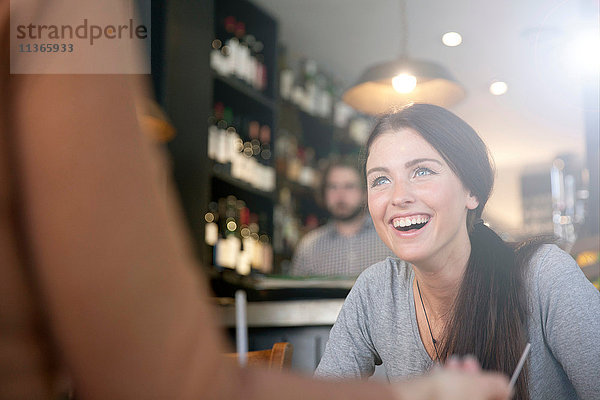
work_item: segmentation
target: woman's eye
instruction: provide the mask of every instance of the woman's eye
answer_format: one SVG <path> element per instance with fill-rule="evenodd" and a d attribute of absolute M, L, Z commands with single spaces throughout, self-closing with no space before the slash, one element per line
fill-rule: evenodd
<path fill-rule="evenodd" d="M 370 187 L 375 187 L 385 183 L 389 182 L 389 180 L 387 177 L 381 176 L 372 180 Z"/>
<path fill-rule="evenodd" d="M 433 174 L 435 173 L 430 169 L 425 167 L 419 167 L 414 171 L 414 175 L 415 177 L 419 177 Z"/>

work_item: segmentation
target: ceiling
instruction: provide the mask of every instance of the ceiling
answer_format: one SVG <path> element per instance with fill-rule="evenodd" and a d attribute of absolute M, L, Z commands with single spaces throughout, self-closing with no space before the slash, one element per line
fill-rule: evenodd
<path fill-rule="evenodd" d="M 447 67 L 467 91 L 467 98 L 451 109 L 475 128 L 489 145 L 499 171 L 504 168 L 521 169 L 530 166 L 548 165 L 557 154 L 569 152 L 584 156 L 584 137 L 582 91 L 577 69 L 566 53 L 570 38 L 584 26 L 582 3 L 598 3 L 593 0 L 528 0 L 505 2 L 482 0 L 437 1 L 433 0 L 406 0 L 408 28 L 408 54 L 412 57 L 435 61 Z M 314 59 L 320 67 L 340 78 L 345 85 L 350 85 L 370 65 L 396 58 L 400 51 L 400 0 L 253 0 L 279 21 L 279 39 L 287 48 L 291 61 L 306 57 Z M 463 37 L 463 43 L 457 47 L 446 47 L 441 42 L 442 33 L 457 30 Z M 508 83 L 508 92 L 501 96 L 490 95 L 488 88 L 494 78 Z"/>

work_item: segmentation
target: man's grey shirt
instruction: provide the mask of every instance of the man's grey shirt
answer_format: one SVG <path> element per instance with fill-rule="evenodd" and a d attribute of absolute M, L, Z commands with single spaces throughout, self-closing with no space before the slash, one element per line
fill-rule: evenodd
<path fill-rule="evenodd" d="M 294 254 L 290 274 L 297 276 L 357 276 L 368 267 L 393 255 L 386 245 L 381 241 L 376 232 L 371 218 L 367 216 L 360 230 L 354 236 L 343 236 L 338 233 L 334 222 L 330 222 L 323 226 L 315 229 L 306 234 L 299 243 Z"/>
<path fill-rule="evenodd" d="M 527 273 L 526 284 L 529 308 L 528 339 L 532 346 L 529 357 L 529 391 L 532 400 L 569 399 L 600 399 L 600 292 L 589 282 L 573 259 L 555 245 L 543 245 L 532 257 Z M 348 296 L 333 328 L 324 354 L 315 374 L 321 377 L 336 378 L 367 377 L 373 374 L 375 365 L 384 364 L 389 380 L 424 373 L 432 366 L 432 361 L 425 349 L 417 326 L 412 287 L 414 273 L 411 267 L 400 260 L 389 258 L 372 266 L 362 273 Z"/>

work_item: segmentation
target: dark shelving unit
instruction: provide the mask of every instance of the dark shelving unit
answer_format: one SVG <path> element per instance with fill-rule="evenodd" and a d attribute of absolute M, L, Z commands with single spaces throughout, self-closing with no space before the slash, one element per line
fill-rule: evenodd
<path fill-rule="evenodd" d="M 208 157 L 208 129 L 216 103 L 223 103 L 235 116 L 234 126 L 242 139 L 246 140 L 249 134 L 246 127 L 250 120 L 269 126 L 271 131 L 271 166 L 275 167 L 277 135 L 281 128 L 293 133 L 301 144 L 314 149 L 316 159 L 326 158 L 333 153 L 343 154 L 357 152 L 357 146 L 347 139 L 346 130 L 335 127 L 332 119 L 315 116 L 303 111 L 293 103 L 279 99 L 277 60 L 278 52 L 277 21 L 252 2 L 244 0 L 215 0 L 199 2 L 173 0 L 161 6 L 163 24 L 159 43 L 164 55 L 157 65 L 156 90 L 177 131 L 175 138 L 168 145 L 173 161 L 174 179 L 181 200 L 198 258 L 207 269 L 212 269 L 213 249 L 205 243 L 205 216 L 210 202 L 232 195 L 245 202 L 252 212 L 259 214 L 262 231 L 272 237 L 277 234 L 274 228 L 274 210 L 279 200 L 279 189 L 288 188 L 293 195 L 298 216 L 303 220 L 309 215 L 316 215 L 321 225 L 327 217 L 316 198 L 315 189 L 289 180 L 277 174 L 275 191 L 261 190 L 244 181 L 233 177 L 227 164 L 221 164 Z M 231 16 L 245 23 L 246 32 L 253 35 L 264 44 L 262 61 L 267 71 L 266 85 L 261 91 L 234 75 L 223 76 L 210 66 L 213 39 L 228 37 L 224 27 L 224 18 Z M 274 271 L 279 272 L 279 262 L 291 259 L 293 248 L 274 254 Z"/>
<path fill-rule="evenodd" d="M 271 128 L 271 143 L 275 140 L 276 109 L 275 105 L 277 24 L 276 20 L 254 4 L 244 0 L 219 0 L 214 2 L 214 17 L 213 22 L 214 38 L 220 39 L 228 36 L 223 27 L 225 18 L 231 16 L 245 23 L 246 31 L 254 36 L 264 44 L 264 63 L 267 73 L 266 87 L 261 91 L 234 76 L 225 76 L 212 69 L 209 75 L 212 82 L 212 104 L 221 103 L 233 110 L 234 114 L 242 117 L 238 122 L 237 130 L 241 137 L 247 138 L 246 121 L 254 120 Z M 276 199 L 275 193 L 255 188 L 250 184 L 234 177 L 228 171 L 228 167 L 212 161 L 208 172 L 210 183 L 210 200 L 215 201 L 219 198 L 234 195 L 238 200 L 243 200 L 251 211 L 258 214 L 262 232 L 272 237 L 273 233 L 273 210 Z M 205 245 L 205 264 L 212 265 L 212 252 L 210 246 Z M 213 288 L 219 293 L 220 284 L 213 284 Z M 235 275 L 235 271 L 226 271 L 230 275 Z"/>
<path fill-rule="evenodd" d="M 177 131 L 175 138 L 167 146 L 172 155 L 174 181 L 179 194 L 198 258 L 207 269 L 211 269 L 213 250 L 204 241 L 205 216 L 210 202 L 231 195 L 245 201 L 250 209 L 258 214 L 263 224 L 262 230 L 269 235 L 273 235 L 273 210 L 276 193 L 263 191 L 230 175 L 228 165 L 220 165 L 208 157 L 208 127 L 215 103 L 220 102 L 233 109 L 236 114 L 271 127 L 272 143 L 275 135 L 276 110 L 275 99 L 276 87 L 277 21 L 251 2 L 243 0 L 215 0 L 195 2 L 184 0 L 173 0 L 160 7 L 164 17 L 164 36 L 160 42 L 164 52 L 164 58 L 156 70 L 160 75 L 160 82 L 156 83 L 157 92 L 164 88 L 164 106 Z M 234 76 L 222 76 L 211 68 L 210 60 L 211 44 L 215 38 L 225 38 L 223 19 L 229 15 L 245 23 L 246 32 L 251 33 L 265 45 L 262 54 L 267 73 L 267 78 L 264 90 L 259 90 Z M 239 129 L 240 136 L 247 135 L 244 129 Z"/>

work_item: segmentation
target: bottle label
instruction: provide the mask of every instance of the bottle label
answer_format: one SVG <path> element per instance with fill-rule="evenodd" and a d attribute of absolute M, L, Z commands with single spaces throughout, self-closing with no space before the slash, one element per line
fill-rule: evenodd
<path fill-rule="evenodd" d="M 211 223 L 207 223 L 205 226 L 205 241 L 208 245 L 213 246 L 217 243 L 218 239 L 218 227 L 216 223 L 212 222 Z"/>

